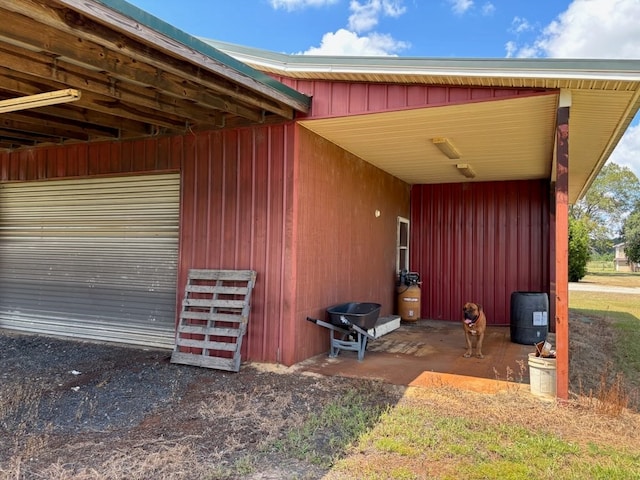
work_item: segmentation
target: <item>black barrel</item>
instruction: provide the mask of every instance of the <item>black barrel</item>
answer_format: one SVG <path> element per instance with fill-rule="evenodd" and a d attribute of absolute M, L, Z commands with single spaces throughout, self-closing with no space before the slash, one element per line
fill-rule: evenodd
<path fill-rule="evenodd" d="M 510 325 L 511 342 L 530 345 L 546 340 L 548 329 L 549 304 L 548 295 L 542 292 L 514 292 L 511 294 Z"/>

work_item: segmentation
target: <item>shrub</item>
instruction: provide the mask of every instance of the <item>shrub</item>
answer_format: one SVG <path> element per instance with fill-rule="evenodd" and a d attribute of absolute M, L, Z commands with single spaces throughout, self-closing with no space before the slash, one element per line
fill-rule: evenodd
<path fill-rule="evenodd" d="M 585 276 L 587 271 L 587 263 L 590 257 L 589 252 L 589 240 L 588 229 L 582 220 L 577 220 L 569 218 L 569 253 L 568 257 L 569 265 L 568 274 L 570 282 L 577 282 Z"/>

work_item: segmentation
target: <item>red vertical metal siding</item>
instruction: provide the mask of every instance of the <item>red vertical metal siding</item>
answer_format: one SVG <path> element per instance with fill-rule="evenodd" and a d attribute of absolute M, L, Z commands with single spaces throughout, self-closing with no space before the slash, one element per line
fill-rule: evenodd
<path fill-rule="evenodd" d="M 521 88 L 479 88 L 446 86 L 357 83 L 330 81 L 308 81 L 276 76 L 279 81 L 303 93 L 313 97 L 312 111 L 306 117 L 313 118 L 343 116 L 423 107 L 465 103 L 553 93 L 539 89 Z"/>
<path fill-rule="evenodd" d="M 283 300 L 286 243 L 291 241 L 285 225 L 292 212 L 287 193 L 290 188 L 292 166 L 291 157 L 290 125 L 279 126 L 209 132 L 187 137 L 187 151 L 183 168 L 183 189 L 180 280 L 179 291 L 183 289 L 187 272 L 191 268 L 254 269 L 258 274 L 256 286 L 252 295 L 252 307 L 250 325 L 243 346 L 243 358 L 258 361 L 281 362 L 281 332 L 283 319 L 287 317 Z"/>
<path fill-rule="evenodd" d="M 83 144 L 34 149 L 0 154 L 0 181 L 25 181 L 84 176 L 169 171 L 179 170 L 183 154 L 182 147 L 182 137 L 114 143 Z"/>
<path fill-rule="evenodd" d="M 421 316 L 428 319 L 459 320 L 462 304 L 468 300 L 483 304 L 490 324 L 508 325 L 510 321 L 510 299 L 512 291 L 549 291 L 549 189 L 547 181 L 513 181 L 503 182 L 469 183 L 413 186 L 411 193 L 411 269 L 420 273 L 423 281 Z"/>
<path fill-rule="evenodd" d="M 284 363 L 290 364 L 328 350 L 329 331 L 304 320 L 308 316 L 325 319 L 327 306 L 350 301 L 374 302 L 382 304 L 381 315 L 393 313 L 395 294 L 396 225 L 398 216 L 408 217 L 410 202 L 410 186 L 302 127 L 298 128 L 297 192 L 294 220 L 296 262 L 293 280 L 296 286 L 295 311 L 286 327 L 284 345 L 296 345 L 289 349 L 291 355 L 283 359 Z M 381 212 L 376 218 L 376 210 Z"/>

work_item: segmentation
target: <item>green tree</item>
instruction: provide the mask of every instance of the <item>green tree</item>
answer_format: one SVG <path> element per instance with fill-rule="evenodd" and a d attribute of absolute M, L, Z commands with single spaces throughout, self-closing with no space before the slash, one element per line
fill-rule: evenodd
<path fill-rule="evenodd" d="M 640 263 L 640 205 L 633 213 L 632 212 L 626 220 L 624 226 L 625 253 L 629 261 L 636 264 Z"/>
<path fill-rule="evenodd" d="M 588 230 L 592 249 L 599 254 L 605 254 L 611 250 L 613 245 L 613 238 L 617 237 L 622 231 L 624 219 L 632 212 L 640 200 L 640 182 L 636 176 L 629 168 L 612 163 L 607 163 L 602 169 L 586 193 L 576 204 L 571 207 L 571 217 L 584 223 Z"/>
<path fill-rule="evenodd" d="M 568 274 L 570 282 L 576 282 L 583 278 L 586 274 L 588 261 L 590 256 L 588 227 L 586 222 L 582 220 L 577 220 L 570 217 L 569 222 L 569 263 Z"/>

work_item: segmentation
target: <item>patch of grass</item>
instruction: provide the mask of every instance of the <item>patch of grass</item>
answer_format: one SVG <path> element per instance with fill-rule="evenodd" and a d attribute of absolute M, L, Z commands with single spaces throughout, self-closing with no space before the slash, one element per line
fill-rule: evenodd
<path fill-rule="evenodd" d="M 613 446 L 607 448 L 600 442 L 597 447 L 579 440 L 589 438 L 589 431 L 600 426 L 596 424 L 581 425 L 574 415 L 584 407 L 578 407 L 567 414 L 571 406 L 547 405 L 533 399 L 515 398 L 509 392 L 503 397 L 485 395 L 480 400 L 478 394 L 461 394 L 446 388 L 436 388 L 429 391 L 424 389 L 402 399 L 398 405 L 383 415 L 374 429 L 364 435 L 352 450 L 352 455 L 338 462 L 326 479 L 346 479 L 381 478 L 390 479 L 419 478 L 458 479 L 510 479 L 605 478 L 608 473 L 614 478 L 638 478 L 637 463 L 640 459 L 640 452 L 635 445 L 627 447 Z M 623 428 L 626 420 L 620 419 L 618 424 Z"/>
<path fill-rule="evenodd" d="M 336 397 L 335 401 L 328 404 L 318 413 L 309 415 L 305 421 L 297 428 L 290 430 L 284 439 L 273 443 L 273 447 L 289 456 L 328 468 L 333 464 L 337 454 L 341 453 L 375 423 L 387 407 L 376 403 L 375 389 L 352 389 L 342 396 Z"/>
<path fill-rule="evenodd" d="M 608 270 L 589 269 L 586 275 L 580 281 L 580 283 L 586 283 L 610 286 L 633 287 L 640 287 L 640 272 L 617 272 L 612 269 Z"/>
<path fill-rule="evenodd" d="M 587 273 L 600 273 L 605 272 L 614 274 L 618 272 L 615 271 L 615 264 L 613 260 L 607 261 L 589 261 L 587 264 Z"/>

